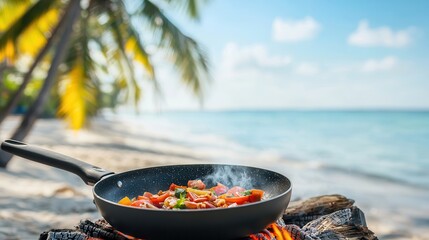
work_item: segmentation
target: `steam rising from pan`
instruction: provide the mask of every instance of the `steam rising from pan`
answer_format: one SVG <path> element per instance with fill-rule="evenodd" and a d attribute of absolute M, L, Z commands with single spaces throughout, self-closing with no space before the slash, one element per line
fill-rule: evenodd
<path fill-rule="evenodd" d="M 202 177 L 202 180 L 209 186 L 214 186 L 218 184 L 216 183 L 221 183 L 229 187 L 238 186 L 244 187 L 246 189 L 250 189 L 254 188 L 254 184 L 252 183 L 252 179 L 247 172 L 247 171 L 237 167 L 223 166 L 216 166 L 212 174 Z"/>

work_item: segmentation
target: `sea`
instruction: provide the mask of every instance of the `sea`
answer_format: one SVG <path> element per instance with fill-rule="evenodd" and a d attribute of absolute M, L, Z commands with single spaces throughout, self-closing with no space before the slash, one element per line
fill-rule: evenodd
<path fill-rule="evenodd" d="M 138 115 L 128 114 L 123 118 L 128 121 L 141 122 L 164 129 L 169 129 L 173 134 L 191 136 L 216 136 L 216 141 L 223 141 L 256 150 L 273 152 L 288 160 L 316 165 L 319 167 L 334 170 L 343 170 L 353 174 L 367 176 L 429 189 L 429 111 L 381 111 L 377 110 L 367 111 L 344 110 L 340 111 L 328 110 L 321 111 L 299 110 L 263 110 L 253 111 L 180 111 L 156 113 L 143 113 Z"/>

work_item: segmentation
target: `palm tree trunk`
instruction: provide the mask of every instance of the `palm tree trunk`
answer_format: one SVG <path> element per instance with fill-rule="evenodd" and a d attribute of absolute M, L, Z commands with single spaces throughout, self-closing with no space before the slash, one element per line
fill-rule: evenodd
<path fill-rule="evenodd" d="M 3 86 L 3 80 L 4 72 L 7 68 L 7 66 L 6 61 L 2 61 L 0 64 L 0 90 Z"/>
<path fill-rule="evenodd" d="M 64 27 L 65 21 L 67 18 L 68 11 L 66 11 L 60 21 L 55 28 L 54 28 L 50 37 L 46 43 L 40 51 L 27 72 L 26 73 L 21 84 L 18 89 L 8 100 L 5 106 L 0 112 L 0 125 L 12 111 L 16 106 L 23 94 L 26 87 L 30 81 L 34 70 L 44 57 L 53 44 L 58 32 Z"/>
<path fill-rule="evenodd" d="M 4 70 L 8 67 L 7 66 L 5 59 L 4 61 L 0 62 L 0 75 L 2 75 Z"/>
<path fill-rule="evenodd" d="M 31 106 L 25 115 L 19 126 L 16 130 L 12 136 L 12 140 L 13 139 L 21 141 L 27 136 L 42 111 L 47 99 L 48 99 L 49 93 L 55 81 L 59 66 L 62 62 L 65 56 L 73 29 L 73 26 L 77 19 L 80 14 L 81 9 L 80 6 L 80 0 L 71 0 L 69 4 L 68 10 L 70 13 L 65 21 L 64 31 L 60 38 L 49 70 L 47 76 L 36 100 Z M 6 167 L 12 156 L 12 155 L 1 150 L 0 155 L 0 167 Z"/>

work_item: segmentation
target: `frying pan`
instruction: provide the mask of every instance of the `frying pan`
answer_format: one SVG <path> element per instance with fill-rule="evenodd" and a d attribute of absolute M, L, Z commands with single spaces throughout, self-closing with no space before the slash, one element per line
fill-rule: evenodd
<path fill-rule="evenodd" d="M 94 202 L 103 218 L 116 229 L 126 234 L 145 239 L 233 239 L 243 237 L 261 230 L 274 221 L 281 217 L 290 200 L 291 194 L 291 182 L 287 177 L 272 171 L 253 167 L 234 165 L 208 164 L 178 165 L 145 168 L 116 174 L 112 172 L 61 154 L 13 140 L 6 140 L 1 145 L 1 149 L 24 158 L 71 172 L 79 176 L 87 185 L 93 185 Z M 146 191 L 151 192 L 157 192 L 162 189 L 167 189 L 171 183 L 186 185 L 188 180 L 195 179 L 202 179 L 208 186 L 215 185 L 208 176 L 219 170 L 231 172 L 230 179 L 235 177 L 239 178 L 244 174 L 251 177 L 253 188 L 262 189 L 269 197 L 268 199 L 235 207 L 229 208 L 186 210 L 141 209 L 117 204 L 119 200 L 125 196 L 133 197 L 141 194 Z"/>

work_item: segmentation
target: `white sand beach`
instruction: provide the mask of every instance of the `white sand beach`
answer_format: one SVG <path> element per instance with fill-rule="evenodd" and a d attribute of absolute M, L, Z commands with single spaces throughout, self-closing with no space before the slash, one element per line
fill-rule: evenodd
<path fill-rule="evenodd" d="M 301 199 L 318 195 L 339 193 L 353 199 L 366 215 L 368 227 L 382 239 L 429 239 L 429 190 L 410 186 L 385 180 L 353 175 L 335 170 L 322 170 L 316 165 L 305 165 L 284 159 L 269 152 L 261 152 L 236 145 L 232 148 L 226 148 L 214 139 L 207 140 L 208 136 L 197 136 L 192 144 L 183 142 L 184 137 L 166 129 L 156 129 L 152 126 L 139 126 L 125 125 L 117 121 L 98 119 L 93 122 L 90 128 L 77 132 L 66 130 L 65 123 L 52 119 L 44 119 L 39 121 L 26 142 L 68 155 L 115 172 L 119 172 L 132 169 L 171 164 L 198 163 L 235 163 L 272 169 L 290 177 L 293 183 L 293 199 Z M 100 217 L 92 200 L 91 187 L 85 185 L 79 177 L 65 172 L 15 157 L 6 170 L 0 168 L 0 239 L 37 239 L 40 233 L 51 228 L 71 228 L 84 218 L 96 219 Z M 17 117 L 11 117 L 0 131 L 0 139 L 5 140 L 18 122 Z"/>

